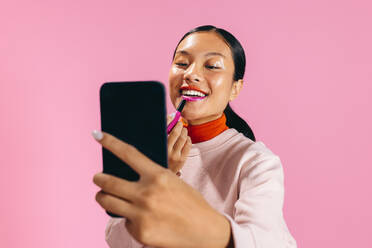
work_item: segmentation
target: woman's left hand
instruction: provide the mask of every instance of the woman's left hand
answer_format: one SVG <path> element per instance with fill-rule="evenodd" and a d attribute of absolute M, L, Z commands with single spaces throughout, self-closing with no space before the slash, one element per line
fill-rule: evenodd
<path fill-rule="evenodd" d="M 188 155 L 190 151 L 192 144 L 190 136 L 187 135 L 187 128 L 183 127 L 182 121 L 178 121 L 174 127 L 169 134 L 167 139 L 168 153 L 168 167 L 172 172 L 176 173 L 181 170 L 185 163 Z M 173 120 L 174 116 L 168 115 L 167 118 L 167 127 L 172 120 Z"/>
<path fill-rule="evenodd" d="M 106 211 L 125 217 L 127 230 L 136 240 L 145 245 L 159 247 L 214 247 L 226 247 L 230 238 L 230 224 L 227 218 L 212 208 L 206 201 L 201 194 L 190 186 L 168 169 L 162 167 L 151 160 L 133 146 L 122 141 L 107 133 L 103 132 L 103 137 L 98 142 L 104 147 L 126 163 L 140 175 L 139 181 L 134 182 L 125 180 L 114 176 L 102 173 L 96 174 L 93 179 L 94 183 L 102 189 L 96 195 L 96 200 Z"/>

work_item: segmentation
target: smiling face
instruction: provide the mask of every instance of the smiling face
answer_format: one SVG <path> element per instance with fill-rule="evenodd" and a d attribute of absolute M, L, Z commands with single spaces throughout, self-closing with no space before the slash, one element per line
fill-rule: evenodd
<path fill-rule="evenodd" d="M 198 99 L 194 101 L 188 101 L 185 106 L 182 112 L 182 116 L 190 125 L 198 125 L 218 118 L 221 116 L 229 101 L 233 100 L 239 93 L 242 85 L 242 80 L 233 81 L 234 67 L 234 63 L 230 48 L 218 34 L 212 31 L 191 33 L 178 46 L 176 52 L 169 74 L 169 84 L 170 96 L 172 103 L 176 108 L 182 100 L 182 95 L 188 95 L 191 100 Z"/>

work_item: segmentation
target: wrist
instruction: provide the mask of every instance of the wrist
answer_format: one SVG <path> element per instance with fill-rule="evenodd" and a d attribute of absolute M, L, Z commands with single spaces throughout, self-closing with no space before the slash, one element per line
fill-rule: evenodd
<path fill-rule="evenodd" d="M 222 214 L 218 212 L 216 212 L 218 215 L 217 220 L 219 220 L 215 223 L 215 227 L 214 232 L 211 237 L 214 237 L 210 239 L 211 243 L 210 247 L 216 248 L 214 247 L 227 248 L 234 248 L 233 243 L 231 225 L 229 220 Z"/>
<path fill-rule="evenodd" d="M 224 220 L 223 222 L 223 226 L 221 226 L 221 231 L 222 231 L 221 235 L 223 235 L 220 237 L 223 237 L 222 242 L 222 246 L 220 247 L 227 248 L 232 248 L 234 247 L 232 233 L 231 225 L 229 220 L 223 215 L 220 216 L 222 216 Z"/>

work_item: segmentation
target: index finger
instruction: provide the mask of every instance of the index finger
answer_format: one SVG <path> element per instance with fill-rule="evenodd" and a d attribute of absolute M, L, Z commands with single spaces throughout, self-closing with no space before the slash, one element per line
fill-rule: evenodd
<path fill-rule="evenodd" d="M 95 130 L 91 133 L 97 141 L 105 148 L 111 152 L 120 159 L 126 163 L 134 170 L 140 175 L 153 174 L 162 167 L 154 162 L 146 156 L 135 147 L 119 139 L 108 133 Z"/>
<path fill-rule="evenodd" d="M 170 122 L 174 119 L 175 115 L 175 113 L 170 113 L 172 114 L 167 115 L 167 126 L 168 126 Z"/>

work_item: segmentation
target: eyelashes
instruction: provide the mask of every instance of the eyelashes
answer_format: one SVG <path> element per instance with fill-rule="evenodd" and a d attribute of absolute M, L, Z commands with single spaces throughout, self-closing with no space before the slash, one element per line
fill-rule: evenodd
<path fill-rule="evenodd" d="M 211 66 L 206 66 L 207 68 L 212 69 L 219 69 L 219 67 Z"/>
<path fill-rule="evenodd" d="M 205 67 L 209 69 L 219 69 L 220 67 L 206 65 Z M 185 63 L 174 63 L 177 65 L 181 67 L 184 67 L 188 65 Z"/>
<path fill-rule="evenodd" d="M 175 63 L 176 65 L 181 66 L 186 66 L 188 64 L 182 63 Z"/>

